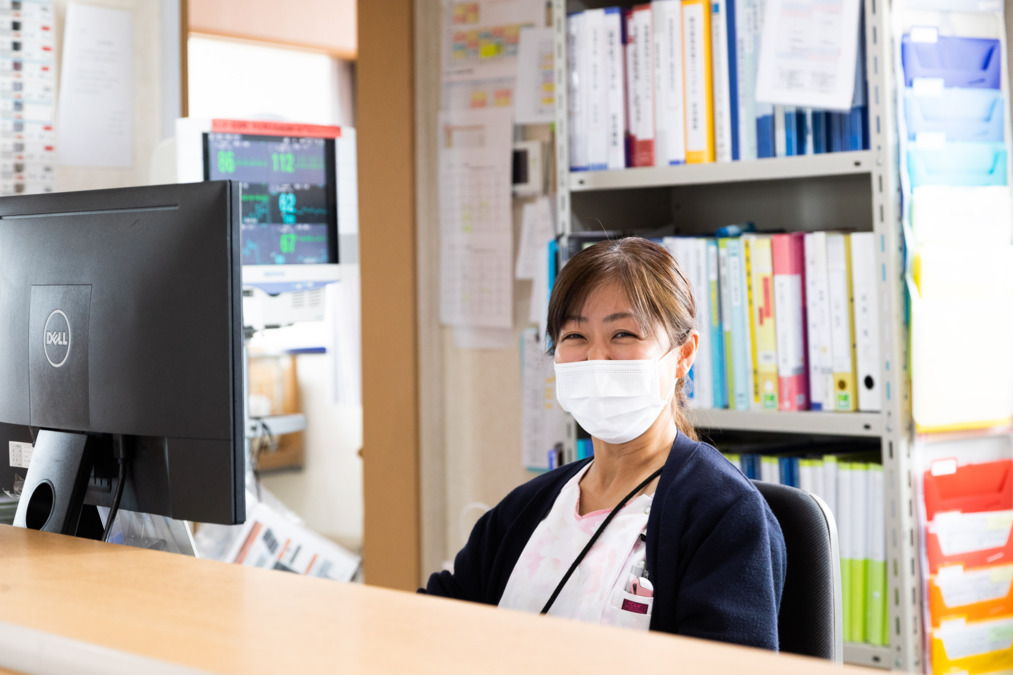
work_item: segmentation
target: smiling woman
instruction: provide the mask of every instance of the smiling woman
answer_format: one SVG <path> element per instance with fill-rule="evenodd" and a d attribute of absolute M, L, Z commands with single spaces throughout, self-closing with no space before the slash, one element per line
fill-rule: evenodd
<path fill-rule="evenodd" d="M 777 650 L 777 618 L 785 570 L 785 545 L 777 521 L 754 486 L 711 446 L 698 441 L 683 414 L 683 381 L 695 357 L 698 341 L 692 292 L 676 262 L 664 247 L 643 239 L 632 238 L 596 244 L 573 257 L 560 271 L 550 300 L 547 332 L 554 350 L 558 401 L 592 437 L 595 456 L 542 475 L 517 488 L 479 520 L 450 571 L 432 575 L 424 592 L 598 623 L 668 632 Z"/>

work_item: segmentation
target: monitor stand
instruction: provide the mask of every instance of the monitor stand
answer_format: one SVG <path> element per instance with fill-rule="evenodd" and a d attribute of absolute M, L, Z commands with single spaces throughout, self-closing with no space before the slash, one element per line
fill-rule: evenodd
<path fill-rule="evenodd" d="M 92 469 L 94 443 L 87 434 L 42 430 L 38 435 L 15 516 L 14 525 L 19 527 L 71 535 L 79 534 L 85 495 Z M 92 516 L 88 513 L 83 520 L 89 531 L 93 529 Z"/>

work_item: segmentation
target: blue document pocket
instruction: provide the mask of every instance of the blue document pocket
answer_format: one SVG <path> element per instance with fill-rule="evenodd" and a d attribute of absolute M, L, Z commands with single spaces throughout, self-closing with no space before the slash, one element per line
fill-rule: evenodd
<path fill-rule="evenodd" d="M 934 42 L 913 42 L 909 34 L 902 37 L 901 53 L 906 87 L 911 87 L 915 78 L 941 79 L 945 87 L 1000 89 L 1001 60 L 1002 54 L 999 39 L 954 37 L 940 37 Z"/>
<path fill-rule="evenodd" d="M 909 88 L 905 92 L 905 113 L 909 140 L 914 140 L 920 134 L 930 133 L 943 134 L 946 141 L 1002 142 L 1004 137 L 1004 97 L 999 89 L 949 89 L 939 96 L 917 94 Z"/>
<path fill-rule="evenodd" d="M 1003 185 L 1007 184 L 1007 152 L 1003 143 L 948 143 L 939 148 L 919 148 L 909 149 L 907 153 L 908 170 L 912 189 L 923 185 L 982 186 Z"/>

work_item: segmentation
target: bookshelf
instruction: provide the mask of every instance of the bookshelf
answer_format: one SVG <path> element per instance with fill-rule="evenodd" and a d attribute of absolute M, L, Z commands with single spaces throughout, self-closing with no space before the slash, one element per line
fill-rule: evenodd
<path fill-rule="evenodd" d="M 705 236 L 721 225 L 752 219 L 760 231 L 779 229 L 790 231 L 843 230 L 874 232 L 878 274 L 880 371 L 883 395 L 882 410 L 876 413 L 764 412 L 692 409 L 692 420 L 702 430 L 879 438 L 884 475 L 888 581 L 889 645 L 885 647 L 846 643 L 845 662 L 915 672 L 923 669 L 921 611 L 911 470 L 912 432 L 907 368 L 907 334 L 904 322 L 903 269 L 892 61 L 888 3 L 863 0 L 870 146 L 867 151 L 686 166 L 633 168 L 607 171 L 570 172 L 566 14 L 606 6 L 632 7 L 628 0 L 552 0 L 555 47 L 557 225 L 563 239 L 575 232 L 602 228 L 650 232 L 666 226 L 671 234 Z"/>
<path fill-rule="evenodd" d="M 855 174 L 868 175 L 873 171 L 874 162 L 872 150 L 785 158 L 773 158 L 725 163 L 715 163 L 669 167 L 643 167 L 618 170 L 569 173 L 569 191 L 576 192 L 633 188 L 664 187 L 705 184 L 784 180 L 842 176 Z"/>

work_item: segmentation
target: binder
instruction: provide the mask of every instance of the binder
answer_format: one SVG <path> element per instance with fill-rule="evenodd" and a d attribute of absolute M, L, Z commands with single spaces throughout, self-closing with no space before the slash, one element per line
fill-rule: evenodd
<path fill-rule="evenodd" d="M 940 244 L 946 246 L 965 245 L 969 242 L 985 248 L 1008 245 L 1011 239 L 1011 224 L 1013 220 L 1013 204 L 1008 186 L 984 187 L 923 186 L 914 189 L 911 194 L 910 225 L 913 236 L 913 249 L 932 244 Z"/>
<path fill-rule="evenodd" d="M 637 53 L 635 47 L 635 26 L 632 8 L 621 9 L 623 32 L 623 50 L 625 66 L 624 97 L 624 105 L 626 124 L 625 151 L 625 163 L 627 167 L 634 167 L 635 125 L 633 121 L 633 106 L 636 89 L 634 74 L 638 72 L 637 63 Z"/>
<path fill-rule="evenodd" d="M 964 672 L 970 675 L 1003 672 L 1013 669 L 1013 618 L 992 621 L 972 622 L 954 621 L 931 631 L 930 646 L 933 675 Z"/>
<path fill-rule="evenodd" d="M 851 640 L 855 642 L 867 642 L 867 611 L 869 551 L 870 542 L 868 536 L 870 525 L 869 464 L 862 462 L 853 462 L 851 466 L 852 511 L 850 534 L 852 538 L 852 545 L 850 602 Z"/>
<path fill-rule="evenodd" d="M 959 466 L 955 458 L 935 460 L 923 475 L 923 489 L 927 520 L 933 520 L 938 513 L 955 511 L 964 513 L 1013 510 L 1013 460 L 1007 459 Z"/>
<path fill-rule="evenodd" d="M 822 460 L 823 472 L 823 478 L 822 482 L 823 488 L 821 495 L 835 517 L 836 522 L 840 526 L 843 516 L 838 507 L 838 503 L 837 494 L 839 465 L 837 455 L 824 455 Z"/>
<path fill-rule="evenodd" d="M 859 411 L 878 412 L 881 408 L 878 289 L 876 283 L 879 278 L 875 252 L 875 234 L 870 232 L 850 234 L 854 306 L 854 321 L 858 407 Z"/>
<path fill-rule="evenodd" d="M 730 330 L 726 328 L 726 336 L 731 338 L 726 341 L 726 347 L 731 347 L 732 376 L 729 378 L 732 407 L 737 410 L 750 410 L 752 401 L 752 372 L 749 324 L 749 314 L 746 290 L 745 254 L 741 238 L 722 238 L 721 243 L 725 246 L 727 261 L 727 269 Z"/>
<path fill-rule="evenodd" d="M 953 512 L 939 513 L 926 527 L 926 554 L 929 565 L 930 574 L 938 574 L 941 567 L 948 565 L 960 565 L 965 568 L 980 567 L 993 564 L 1005 564 L 1013 562 L 1013 540 L 1010 536 L 1013 525 L 1013 510 L 977 513 L 965 513 Z"/>
<path fill-rule="evenodd" d="M 752 241 L 756 235 L 750 234 L 742 234 L 742 240 L 745 262 L 745 273 L 746 295 L 748 314 L 748 321 L 750 333 L 750 354 L 752 391 L 751 396 L 751 404 L 753 408 L 759 408 L 760 396 L 757 362 L 757 351 L 753 278 L 751 265 L 752 247 Z"/>
<path fill-rule="evenodd" d="M 762 481 L 776 484 L 780 484 L 780 469 L 777 456 L 762 455 L 761 458 L 761 474 L 760 478 Z"/>
<path fill-rule="evenodd" d="M 623 32 L 624 16 L 617 6 L 604 9 L 605 60 L 606 99 L 607 169 L 621 169 L 626 167 L 625 136 L 627 126 L 625 96 L 625 78 Z"/>
<path fill-rule="evenodd" d="M 769 104 L 757 102 L 755 105 L 756 113 L 756 122 L 757 154 L 758 158 L 771 158 L 776 156 L 774 119 L 775 120 L 773 105 Z"/>
<path fill-rule="evenodd" d="M 608 87 L 606 75 L 606 63 L 605 14 L 603 9 L 590 9 L 584 12 L 584 30 L 586 38 L 583 42 L 587 75 L 585 92 L 587 128 L 587 134 L 582 141 L 587 147 L 587 165 L 589 170 L 595 171 L 607 169 L 609 156 L 608 129 Z"/>
<path fill-rule="evenodd" d="M 570 160 L 570 172 L 587 171 L 588 163 L 586 138 L 588 131 L 585 107 L 587 70 L 586 57 L 586 33 L 584 29 L 585 17 L 583 12 L 568 14 L 567 21 L 568 55 L 570 60 L 568 75 L 568 108 L 570 124 L 569 132 Z"/>
<path fill-rule="evenodd" d="M 654 14 L 655 86 L 656 165 L 677 165 L 685 163 L 685 133 L 682 32 L 681 21 L 681 0 L 655 0 L 652 4 Z"/>
<path fill-rule="evenodd" d="M 758 24 L 759 0 L 732 0 L 735 5 L 735 29 L 733 33 L 735 42 L 735 59 L 730 61 L 730 68 L 736 68 L 736 87 L 739 160 L 752 160 L 758 157 L 757 141 L 755 93 L 756 87 L 758 50 L 755 28 Z"/>
<path fill-rule="evenodd" d="M 901 39 L 901 57 L 906 87 L 915 87 L 917 80 L 939 80 L 943 87 L 1000 89 L 1002 51 L 999 39 L 946 36 L 938 36 L 935 41 L 916 41 L 908 34 Z"/>
<path fill-rule="evenodd" d="M 705 163 L 715 161 L 713 111 L 713 91 L 710 10 L 710 4 L 702 0 L 682 0 L 684 66 L 686 101 L 686 163 Z"/>
<path fill-rule="evenodd" d="M 758 394 L 753 403 L 761 409 L 772 410 L 778 409 L 778 378 L 777 339 L 775 325 L 774 274 L 771 241 L 769 236 L 749 235 L 751 278 L 753 288 L 750 321 L 755 346 L 754 361 L 755 381 L 754 386 Z"/>
<path fill-rule="evenodd" d="M 827 250 L 828 282 L 830 305 L 832 363 L 833 373 L 833 411 L 853 411 L 857 409 L 857 393 L 854 370 L 855 354 L 854 356 L 853 299 L 851 293 L 852 285 L 851 272 L 850 239 L 849 235 L 838 233 L 827 233 Z"/>
<path fill-rule="evenodd" d="M 718 270 L 719 274 L 718 287 L 720 295 L 721 319 L 722 338 L 724 347 L 724 377 L 727 407 L 731 409 L 736 408 L 735 399 L 735 369 L 733 363 L 732 312 L 732 301 L 731 296 L 733 281 L 730 270 L 728 249 L 730 239 L 720 237 L 717 241 L 718 253 Z"/>
<path fill-rule="evenodd" d="M 713 90 L 713 118 L 715 142 L 715 161 L 726 162 L 738 159 L 737 124 L 738 106 L 736 86 L 737 81 L 735 47 L 735 0 L 711 0 L 711 47 Z"/>
<path fill-rule="evenodd" d="M 917 142 L 932 137 L 948 142 L 1002 142 L 1004 138 L 1004 107 L 1005 97 L 1000 89 L 968 89 L 956 88 L 937 92 L 929 95 L 910 89 L 904 90 L 904 109 L 908 140 Z"/>
<path fill-rule="evenodd" d="M 810 399 L 811 410 L 834 410 L 833 367 L 826 235 L 824 231 L 804 234 L 807 338 Z"/>
<path fill-rule="evenodd" d="M 785 124 L 786 117 L 785 106 L 781 105 L 773 105 L 774 156 L 779 157 L 784 157 L 788 156 L 787 136 L 787 130 Z"/>
<path fill-rule="evenodd" d="M 826 140 L 827 138 L 827 113 L 824 111 L 814 111 L 812 121 L 813 149 L 813 154 L 823 154 L 829 151 Z"/>
<path fill-rule="evenodd" d="M 853 503 L 854 493 L 852 488 L 853 466 L 851 462 L 837 462 L 837 502 L 838 510 L 834 512 L 838 526 L 842 591 L 842 612 L 843 638 L 846 643 L 860 640 L 854 633 L 854 624 L 852 615 L 853 607 L 851 599 L 854 590 L 852 582 L 852 573 L 855 568 L 853 564 L 856 557 L 855 543 L 856 537 L 852 530 L 857 528 L 855 504 Z"/>
<path fill-rule="evenodd" d="M 771 241 L 776 314 L 775 319 L 777 346 L 779 409 L 783 411 L 805 410 L 809 408 L 804 275 L 804 234 L 800 233 L 774 234 Z"/>
<path fill-rule="evenodd" d="M 928 578 L 929 611 L 932 628 L 938 628 L 945 622 L 961 619 L 968 621 L 980 621 L 1013 616 L 1013 565 L 1008 564 L 968 570 L 959 566 L 943 567 L 938 574 Z"/>
<path fill-rule="evenodd" d="M 865 641 L 874 645 L 884 646 L 889 644 L 887 588 L 888 579 L 887 574 L 883 467 L 879 464 L 868 464 L 869 520 L 866 529 L 868 533 L 867 590 L 866 599 L 866 630 Z"/>
<path fill-rule="evenodd" d="M 715 407 L 712 339 L 710 327 L 712 310 L 708 275 L 707 240 L 700 238 L 687 239 L 691 264 L 689 265 L 696 310 L 697 327 L 699 338 L 696 360 L 693 367 L 696 372 L 695 391 L 695 402 L 698 407 L 709 408 Z"/>
<path fill-rule="evenodd" d="M 715 239 L 706 239 L 707 280 L 709 289 L 710 321 L 710 335 L 712 378 L 715 408 L 727 408 L 729 404 L 726 364 L 725 341 L 723 323 L 725 311 L 724 304 L 724 299 L 719 286 L 719 266 L 718 243 Z"/>
<path fill-rule="evenodd" d="M 634 43 L 635 59 L 631 97 L 633 95 L 631 129 L 636 128 L 633 140 L 633 166 L 640 167 L 655 165 L 655 137 L 653 64 L 654 60 L 653 48 L 654 38 L 652 9 L 650 4 L 640 4 L 633 7 L 633 28 L 635 32 L 635 39 Z"/>
<path fill-rule="evenodd" d="M 923 148 L 909 148 L 907 152 L 907 163 L 911 187 L 915 188 L 924 185 L 980 186 L 1007 185 L 1007 151 L 1004 143 L 947 143 L 943 147 Z"/>

